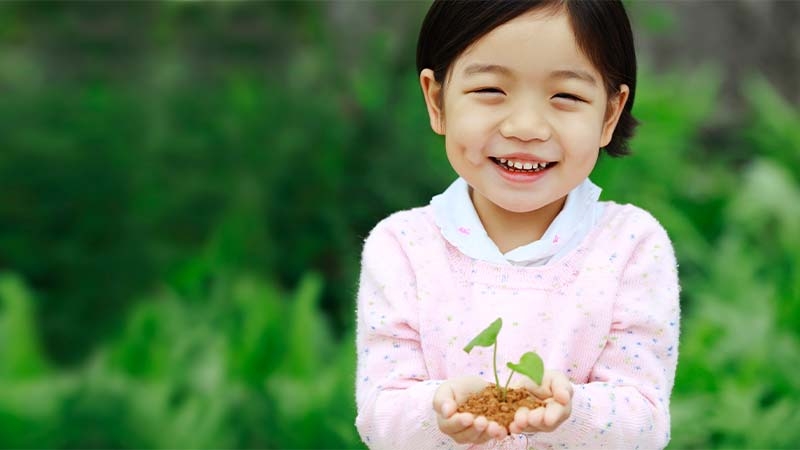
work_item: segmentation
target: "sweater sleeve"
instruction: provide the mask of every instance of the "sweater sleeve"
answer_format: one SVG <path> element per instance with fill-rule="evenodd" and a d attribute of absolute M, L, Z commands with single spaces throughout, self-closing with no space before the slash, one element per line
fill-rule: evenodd
<path fill-rule="evenodd" d="M 571 417 L 552 433 L 536 434 L 536 447 L 566 448 L 651 449 L 664 448 L 670 440 L 669 398 L 673 386 L 677 362 L 679 330 L 679 289 L 676 262 L 672 245 L 662 227 L 656 223 L 655 228 L 638 243 L 624 268 L 615 302 L 611 328 L 604 348 L 594 366 L 588 383 L 574 385 L 573 408 Z"/>
<path fill-rule="evenodd" d="M 357 300 L 357 333 L 356 340 L 358 356 L 356 386 L 357 415 L 356 426 L 364 442 L 372 449 L 467 448 L 456 444 L 439 430 L 432 405 L 433 394 L 442 381 L 430 380 L 422 352 L 418 330 L 418 311 L 415 278 L 407 257 L 397 237 L 383 224 L 379 224 L 365 241 Z"/>

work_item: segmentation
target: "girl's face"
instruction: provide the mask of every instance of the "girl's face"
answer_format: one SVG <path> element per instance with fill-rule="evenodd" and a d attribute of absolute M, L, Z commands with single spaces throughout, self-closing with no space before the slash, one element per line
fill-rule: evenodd
<path fill-rule="evenodd" d="M 537 211 L 548 206 L 560 209 L 567 194 L 587 177 L 595 166 L 600 148 L 609 143 L 628 94 L 627 85 L 620 86 L 620 92 L 611 99 L 606 95 L 602 76 L 579 49 L 567 16 L 562 12 L 532 11 L 501 25 L 477 41 L 454 61 L 444 86 L 436 82 L 432 70 L 424 69 L 420 78 L 434 132 L 445 135 L 447 156 L 453 168 L 472 188 L 473 201 L 480 217 L 499 207 L 508 212 L 525 213 Z"/>

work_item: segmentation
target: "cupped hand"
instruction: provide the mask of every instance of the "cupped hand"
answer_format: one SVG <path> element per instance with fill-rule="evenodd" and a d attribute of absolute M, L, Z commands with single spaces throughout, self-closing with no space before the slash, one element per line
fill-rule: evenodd
<path fill-rule="evenodd" d="M 448 380 L 441 384 L 434 395 L 433 404 L 440 430 L 451 437 L 459 444 L 478 444 L 486 442 L 492 439 L 503 439 L 508 435 L 504 427 L 493 421 L 489 421 L 483 416 L 476 417 L 470 413 L 460 413 L 456 412 L 458 405 L 466 400 L 471 394 L 479 392 L 489 384 L 483 379 L 476 376 L 467 376 Z"/>
<path fill-rule="evenodd" d="M 516 412 L 514 419 L 509 426 L 509 432 L 514 433 L 547 432 L 553 431 L 571 415 L 573 388 L 568 378 L 560 372 L 554 371 L 545 371 L 541 385 L 530 382 L 523 386 L 532 391 L 534 395 L 544 401 L 545 406 L 531 410 L 523 407 Z"/>

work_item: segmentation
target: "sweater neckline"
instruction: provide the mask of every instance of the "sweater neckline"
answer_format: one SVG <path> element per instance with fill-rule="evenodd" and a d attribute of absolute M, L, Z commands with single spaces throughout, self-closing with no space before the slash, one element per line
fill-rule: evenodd
<path fill-rule="evenodd" d="M 463 178 L 459 177 L 442 193 L 432 198 L 430 204 L 433 208 L 434 220 L 446 240 L 472 259 L 489 261 L 499 265 L 520 266 L 541 266 L 560 259 L 576 247 L 590 231 L 603 214 L 603 205 L 598 202 L 601 189 L 587 178 L 569 193 L 564 206 L 547 229 L 541 239 L 502 253 L 488 235 L 476 212 L 469 194 L 469 186 Z"/>
<path fill-rule="evenodd" d="M 558 290 L 580 274 L 579 266 L 576 261 L 583 258 L 590 250 L 593 243 L 610 227 L 609 223 L 618 210 L 615 206 L 619 206 L 612 202 L 600 202 L 604 204 L 604 209 L 596 224 L 583 238 L 579 244 L 559 259 L 540 266 L 518 266 L 487 261 L 473 258 L 463 252 L 442 236 L 444 242 L 448 249 L 456 271 L 461 272 L 464 279 L 471 283 L 477 283 L 504 288 L 517 289 L 525 289 Z M 537 282 L 532 284 L 532 279 Z"/>

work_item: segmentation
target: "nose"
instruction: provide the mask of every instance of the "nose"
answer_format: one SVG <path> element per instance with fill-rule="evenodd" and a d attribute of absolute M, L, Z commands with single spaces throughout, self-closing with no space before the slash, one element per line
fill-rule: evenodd
<path fill-rule="evenodd" d="M 507 138 L 514 138 L 523 141 L 529 141 L 538 140 L 545 141 L 550 139 L 552 131 L 551 127 L 544 113 L 538 110 L 536 106 L 529 103 L 524 103 L 520 102 L 512 107 L 500 126 L 500 131 L 501 135 Z"/>

